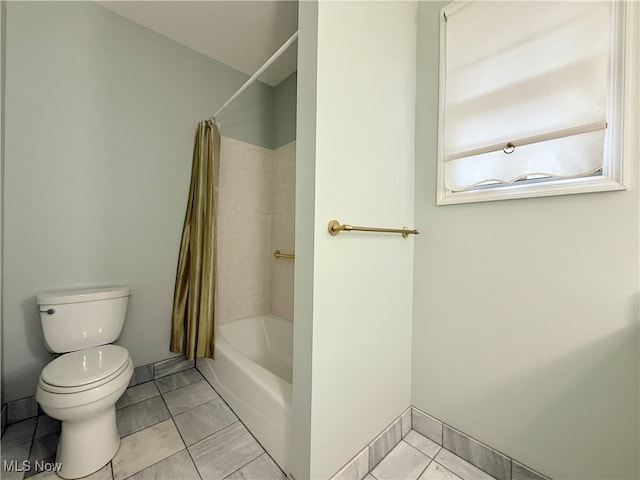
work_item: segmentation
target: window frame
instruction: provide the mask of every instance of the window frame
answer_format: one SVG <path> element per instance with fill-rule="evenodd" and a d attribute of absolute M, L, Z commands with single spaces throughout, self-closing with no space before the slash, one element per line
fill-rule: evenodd
<path fill-rule="evenodd" d="M 437 205 L 443 205 L 550 196 L 608 191 L 626 190 L 628 186 L 628 176 L 630 157 L 637 154 L 630 149 L 633 110 L 631 102 L 624 100 L 635 98 L 630 90 L 639 79 L 631 77 L 638 74 L 632 71 L 637 68 L 638 47 L 634 41 L 638 36 L 638 8 L 635 2 L 614 1 L 612 18 L 613 26 L 613 50 L 609 81 L 607 113 L 608 128 L 611 133 L 605 141 L 602 175 L 576 178 L 546 180 L 541 182 L 517 182 L 507 185 L 485 186 L 464 191 L 451 191 L 445 187 L 444 170 L 444 126 L 446 82 L 445 62 L 446 54 L 446 17 L 475 0 L 454 1 L 440 10 L 439 91 L 437 166 Z"/>

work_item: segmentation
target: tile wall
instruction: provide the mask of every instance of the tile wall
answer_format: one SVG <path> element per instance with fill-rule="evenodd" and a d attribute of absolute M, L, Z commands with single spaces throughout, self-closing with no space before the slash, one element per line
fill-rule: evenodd
<path fill-rule="evenodd" d="M 271 278 L 272 258 L 271 243 L 272 183 L 273 151 L 223 136 L 221 140 L 217 228 L 218 242 L 217 256 L 218 260 L 217 318 L 219 323 L 224 323 L 235 319 L 249 317 L 269 312 L 271 300 Z"/>
<path fill-rule="evenodd" d="M 275 150 L 274 155 L 272 192 L 273 190 L 272 219 L 272 251 L 279 250 L 283 253 L 294 253 L 295 239 L 295 178 L 296 174 L 295 165 L 295 141 Z M 271 300 L 270 311 L 286 319 L 293 321 L 294 266 L 294 260 L 272 257 L 272 271 Z"/>
<path fill-rule="evenodd" d="M 229 138 L 223 137 L 221 141 L 218 207 L 218 283 L 216 313 L 220 323 L 270 312 L 291 320 L 293 319 L 293 261 L 288 259 L 276 259 L 272 253 L 277 249 L 284 253 L 294 253 L 295 175 L 295 141 L 274 151 Z"/>

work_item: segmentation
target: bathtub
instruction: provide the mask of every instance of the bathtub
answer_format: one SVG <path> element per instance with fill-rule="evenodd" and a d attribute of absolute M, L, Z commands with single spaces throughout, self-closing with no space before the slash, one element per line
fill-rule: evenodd
<path fill-rule="evenodd" d="M 197 368 L 229 405 L 271 456 L 286 473 L 290 471 L 289 455 L 291 440 L 291 417 L 293 329 L 293 323 L 273 314 L 264 314 L 259 316 L 231 321 L 218 326 L 215 342 L 215 359 L 197 358 Z"/>

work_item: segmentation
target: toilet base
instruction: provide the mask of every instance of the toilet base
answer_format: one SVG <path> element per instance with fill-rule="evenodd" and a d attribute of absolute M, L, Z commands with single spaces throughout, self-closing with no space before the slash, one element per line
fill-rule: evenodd
<path fill-rule="evenodd" d="M 120 438 L 116 423 L 115 404 L 99 414 L 79 421 L 62 421 L 61 432 L 59 440 L 56 462 L 61 464 L 61 469 L 56 474 L 65 479 L 75 479 L 83 477 L 98 471 L 114 457 L 120 447 Z"/>

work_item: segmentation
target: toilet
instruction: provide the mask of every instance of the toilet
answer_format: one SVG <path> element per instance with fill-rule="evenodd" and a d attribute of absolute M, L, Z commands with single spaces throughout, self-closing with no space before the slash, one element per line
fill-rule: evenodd
<path fill-rule="evenodd" d="M 63 478 L 72 479 L 83 477 L 99 470 L 115 456 L 120 445 L 120 437 L 116 423 L 115 404 L 127 388 L 133 373 L 133 363 L 126 348 L 109 344 L 118 338 L 122 330 L 131 291 L 128 286 L 65 290 L 42 293 L 37 296 L 45 342 L 49 351 L 62 354 L 45 366 L 41 373 L 36 393 L 36 398 L 43 411 L 51 417 L 62 421 L 56 461 L 62 465 L 58 475 Z"/>

